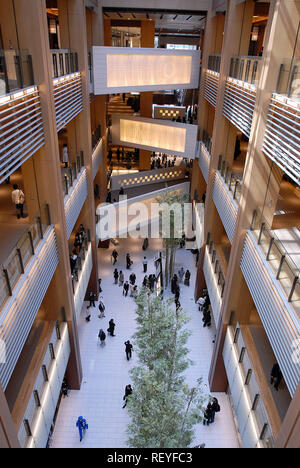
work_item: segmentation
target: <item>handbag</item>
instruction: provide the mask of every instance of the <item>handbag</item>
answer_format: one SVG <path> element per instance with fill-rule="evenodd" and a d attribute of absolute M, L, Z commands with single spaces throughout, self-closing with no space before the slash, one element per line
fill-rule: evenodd
<path fill-rule="evenodd" d="M 19 204 L 24 204 L 25 200 L 25 198 L 23 193 L 20 189 L 19 192 Z"/>

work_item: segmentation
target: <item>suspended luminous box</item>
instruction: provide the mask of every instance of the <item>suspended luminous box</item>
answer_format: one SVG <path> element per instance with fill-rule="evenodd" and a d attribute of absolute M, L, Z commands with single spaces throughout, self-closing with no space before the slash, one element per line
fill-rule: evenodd
<path fill-rule="evenodd" d="M 117 115 L 113 115 L 111 131 L 112 137 L 112 143 L 131 147 L 163 152 L 189 158 L 195 158 L 198 128 L 197 125 L 184 124 L 171 121 L 167 121 L 136 117 Z"/>
<path fill-rule="evenodd" d="M 196 89 L 199 85 L 200 61 L 200 51 L 190 50 L 175 50 L 148 48 L 101 47 L 95 46 L 92 48 L 93 56 L 93 69 L 94 91 L 94 95 L 135 91 L 167 90 L 182 89 Z"/>

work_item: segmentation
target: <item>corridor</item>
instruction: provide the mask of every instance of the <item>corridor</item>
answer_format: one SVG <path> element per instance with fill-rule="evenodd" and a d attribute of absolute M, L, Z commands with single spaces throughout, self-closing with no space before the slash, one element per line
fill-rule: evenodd
<path fill-rule="evenodd" d="M 105 318 L 98 319 L 98 307 L 92 310 L 91 322 L 85 322 L 85 304 L 79 320 L 79 334 L 83 371 L 82 387 L 80 391 L 71 391 L 69 396 L 62 400 L 51 444 L 52 448 L 125 448 L 127 439 L 126 430 L 129 419 L 126 409 L 122 408 L 125 385 L 131 382 L 127 372 L 137 363 L 135 353 L 130 363 L 126 359 L 124 342 L 131 337 L 135 330 L 135 304 L 132 298 L 122 296 L 122 288 L 113 284 L 113 267 L 111 263 L 111 253 L 114 247 L 111 243 L 109 249 L 99 249 L 99 275 L 102 279 L 103 301 L 106 307 Z M 191 351 L 189 356 L 195 364 L 186 372 L 187 383 L 192 386 L 201 375 L 205 385 L 205 391 L 208 391 L 207 380 L 213 347 L 214 329 L 203 328 L 200 313 L 194 302 L 193 295 L 196 269 L 193 254 L 180 248 L 177 253 L 175 272 L 182 266 L 191 270 L 191 287 L 181 286 L 180 303 L 188 313 L 191 319 L 187 326 L 193 332 L 187 345 Z M 239 445 L 230 404 L 227 395 L 218 393 L 217 395 L 222 411 L 216 415 L 215 423 L 208 427 L 201 424 L 197 426 L 192 446 L 205 442 L 207 448 L 237 448 Z M 125 255 L 129 251 L 133 260 L 132 271 L 136 273 L 138 286 L 142 284 L 143 276 L 142 260 L 144 253 L 142 249 L 142 239 L 118 239 L 119 244 L 116 248 L 119 254 L 117 268 L 123 270 L 126 280 L 130 274 L 125 268 Z M 148 274 L 155 272 L 153 259 L 161 248 L 161 240 L 150 240 L 149 247 L 145 254 L 148 260 Z M 116 324 L 115 337 L 107 336 L 105 346 L 98 344 L 98 333 L 100 328 L 107 329 L 110 318 L 114 318 Z M 88 420 L 89 428 L 81 443 L 75 425 L 77 418 L 80 414 Z"/>

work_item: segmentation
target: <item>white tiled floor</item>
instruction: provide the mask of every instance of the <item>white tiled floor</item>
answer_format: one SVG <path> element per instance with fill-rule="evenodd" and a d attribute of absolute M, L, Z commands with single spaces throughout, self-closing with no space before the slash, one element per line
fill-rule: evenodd
<path fill-rule="evenodd" d="M 52 447 L 80 448 L 116 448 L 126 447 L 126 429 L 129 419 L 126 409 L 122 409 L 124 389 L 129 382 L 128 370 L 136 364 L 135 353 L 130 363 L 126 360 L 124 343 L 135 331 L 135 304 L 132 298 L 122 296 L 122 288 L 113 284 L 112 274 L 113 270 L 110 257 L 113 246 L 108 250 L 99 249 L 100 258 L 99 275 L 102 279 L 103 298 L 106 308 L 106 318 L 98 319 L 98 308 L 92 309 L 92 319 L 88 324 L 85 320 L 85 310 L 80 314 L 79 333 L 84 376 L 81 391 L 71 391 L 69 397 L 62 400 L 53 436 Z M 192 274 L 190 288 L 182 285 L 180 301 L 191 317 L 188 327 L 193 333 L 189 341 L 190 357 L 195 363 L 187 372 L 187 381 L 191 386 L 201 375 L 206 385 L 213 346 L 214 331 L 202 327 L 201 315 L 193 299 L 193 289 L 195 278 L 194 257 L 189 251 L 178 250 L 176 261 L 176 270 L 182 265 L 190 270 Z M 215 423 L 209 426 L 197 425 L 194 445 L 205 442 L 207 448 L 238 448 L 238 441 L 231 409 L 227 395 L 223 394 L 216 394 L 222 411 L 216 415 Z M 142 240 L 121 239 L 118 247 L 119 257 L 117 267 L 125 272 L 125 279 L 131 274 L 125 268 L 125 256 L 127 251 L 131 253 L 133 264 L 132 269 L 137 277 L 137 284 L 141 285 L 144 275 L 141 261 L 144 253 L 141 248 Z M 106 343 L 103 347 L 97 341 L 98 332 L 101 327 L 106 331 L 110 318 L 114 318 L 116 325 L 116 337 L 107 336 Z M 149 262 L 147 274 L 154 273 L 153 260 L 156 252 L 162 248 L 159 240 L 151 240 L 146 254 Z M 89 428 L 84 439 L 80 444 L 75 422 L 80 414 L 88 420 Z"/>

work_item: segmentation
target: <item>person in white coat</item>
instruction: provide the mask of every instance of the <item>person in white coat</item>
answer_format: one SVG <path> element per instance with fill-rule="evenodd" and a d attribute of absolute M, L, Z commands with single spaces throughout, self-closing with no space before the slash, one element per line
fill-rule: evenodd
<path fill-rule="evenodd" d="M 68 153 L 68 148 L 67 144 L 64 144 L 63 146 L 62 157 L 62 161 L 65 165 L 65 168 L 69 167 L 68 166 L 68 162 L 69 158 Z"/>
<path fill-rule="evenodd" d="M 12 193 L 12 202 L 15 204 L 17 212 L 17 218 L 20 219 L 20 217 L 24 218 L 23 211 L 23 207 L 25 200 L 25 196 L 22 190 L 20 189 L 19 188 L 17 184 L 14 184 L 13 187 L 14 189 Z"/>

